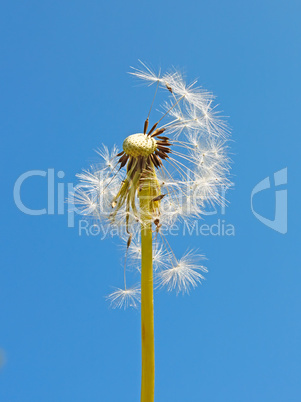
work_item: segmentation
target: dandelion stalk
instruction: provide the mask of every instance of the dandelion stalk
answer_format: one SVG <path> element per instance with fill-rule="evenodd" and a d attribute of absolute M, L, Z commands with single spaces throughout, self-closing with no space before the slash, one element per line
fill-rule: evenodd
<path fill-rule="evenodd" d="M 142 221 L 141 226 L 141 330 L 142 352 L 142 366 L 141 389 L 141 402 L 150 402 L 154 401 L 155 369 L 154 331 L 154 319 L 153 296 L 153 270 L 152 241 L 151 212 L 150 208 L 151 198 L 151 184 L 149 183 L 144 186 L 139 195 Z"/>

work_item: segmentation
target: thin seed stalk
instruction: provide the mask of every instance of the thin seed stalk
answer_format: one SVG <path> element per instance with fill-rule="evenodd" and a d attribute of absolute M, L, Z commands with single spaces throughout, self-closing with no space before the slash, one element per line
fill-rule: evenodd
<path fill-rule="evenodd" d="M 143 188 L 140 192 L 139 197 L 140 201 L 142 225 L 141 226 L 141 322 L 142 356 L 141 400 L 141 402 L 154 402 L 155 370 L 154 330 L 154 318 L 153 295 L 153 274 L 152 241 L 151 212 L 151 185 L 150 181 L 145 181 Z"/>

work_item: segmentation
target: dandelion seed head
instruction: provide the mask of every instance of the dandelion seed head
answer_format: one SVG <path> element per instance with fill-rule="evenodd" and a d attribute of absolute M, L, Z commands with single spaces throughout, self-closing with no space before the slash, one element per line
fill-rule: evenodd
<path fill-rule="evenodd" d="M 123 145 L 123 149 L 126 154 L 136 158 L 140 156 L 148 156 L 153 153 L 156 149 L 157 148 L 157 144 L 155 139 L 145 134 L 141 133 L 137 134 L 134 134 L 129 136 L 124 140 Z"/>
<path fill-rule="evenodd" d="M 135 235 L 143 227 L 151 227 L 156 237 L 162 236 L 164 230 L 173 228 L 173 224 L 180 223 L 188 227 L 204 215 L 207 206 L 226 205 L 225 192 L 232 184 L 229 178 L 231 160 L 228 156 L 227 142 L 230 131 L 226 122 L 214 103 L 214 97 L 210 92 L 205 90 L 194 81 L 188 84 L 183 74 L 174 69 L 166 73 L 156 72 L 141 61 L 141 67 L 132 69 L 131 74 L 149 85 L 155 84 L 155 94 L 141 131 L 124 138 L 121 153 L 115 145 L 110 149 L 104 145 L 97 151 L 101 161 L 76 176 L 80 182 L 70 197 L 79 212 L 84 215 L 100 221 L 105 226 L 104 230 L 112 236 L 118 236 L 126 240 L 126 251 L 129 263 L 135 268 L 140 265 L 141 255 L 140 238 Z M 195 256 L 189 252 L 178 261 L 172 250 L 164 242 L 153 245 L 153 264 L 161 285 L 177 292 L 187 292 L 201 281 L 206 268 L 197 264 Z M 117 289 L 108 297 L 114 306 L 123 307 L 130 305 L 136 306 L 139 295 L 139 288 Z M 160 120 L 153 122 L 151 112 L 157 92 L 163 90 L 166 99 L 160 109 L 162 113 Z M 150 199 L 143 205 L 148 205 L 147 211 L 142 207 L 144 194 Z"/>
<path fill-rule="evenodd" d="M 155 82 L 166 91 L 168 100 L 163 104 L 163 117 L 148 131 L 148 117 L 144 124 L 144 133 L 132 134 L 123 140 L 123 151 L 119 153 L 115 145 L 110 151 L 105 145 L 97 151 L 102 160 L 100 165 L 78 175 L 80 182 L 80 188 L 74 198 L 83 214 L 104 219 L 120 228 L 124 226 L 127 233 L 141 223 L 139 195 L 147 186 L 151 186 L 152 202 L 152 219 L 169 225 L 180 219 L 185 222 L 202 214 L 206 203 L 221 204 L 223 197 L 218 194 L 221 187 L 229 188 L 230 184 L 228 177 L 231 162 L 227 156 L 226 138 L 228 133 L 228 127 L 213 105 L 214 96 L 197 85 L 195 81 L 187 85 L 183 76 L 178 70 L 172 70 L 164 74 L 156 73 L 142 61 L 141 68 L 132 70 L 131 74 L 138 78 L 151 84 Z M 168 122 L 162 125 L 158 125 L 163 118 Z M 164 198 L 160 198 L 163 193 Z"/>

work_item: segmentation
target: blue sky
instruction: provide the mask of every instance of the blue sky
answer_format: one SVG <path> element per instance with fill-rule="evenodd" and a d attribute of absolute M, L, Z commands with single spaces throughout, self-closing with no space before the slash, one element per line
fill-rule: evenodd
<path fill-rule="evenodd" d="M 21 174 L 30 170 L 65 172 L 64 178 L 56 178 L 55 186 L 75 182 L 75 174 L 97 160 L 94 150 L 102 143 L 119 145 L 127 135 L 141 130 L 148 101 L 146 94 L 127 73 L 132 65 L 137 66 L 140 59 L 163 69 L 173 66 L 183 68 L 191 80 L 197 77 L 201 85 L 214 92 L 233 129 L 233 179 L 236 188 L 227 195 L 230 203 L 225 215 L 208 217 L 207 222 L 214 225 L 218 217 L 235 226 L 235 236 L 189 236 L 172 239 L 173 246 L 182 253 L 188 246 L 197 247 L 207 255 L 209 272 L 205 283 L 187 296 L 157 292 L 155 297 L 156 361 L 156 401 L 224 402 L 299 401 L 301 397 L 300 372 L 300 238 L 299 185 L 300 155 L 299 99 L 300 95 L 300 3 L 296 1 L 227 1 L 195 2 L 153 1 L 105 2 L 89 1 L 14 1 L 2 3 L 0 15 L 1 47 L 1 182 L 5 195 L 2 199 L 2 225 L 0 287 L 1 313 L 0 347 L 5 358 L 0 373 L 0 399 L 5 402 L 76 401 L 138 401 L 140 389 L 140 327 L 139 310 L 120 311 L 109 309 L 104 297 L 115 286 L 122 286 L 121 253 L 115 240 L 78 235 L 78 227 L 67 228 L 67 214 L 29 216 L 17 209 L 13 197 L 14 184 Z M 288 170 L 288 233 L 281 234 L 262 224 L 251 212 L 250 197 L 254 185 L 287 166 Z M 22 188 L 22 201 L 32 208 L 47 208 L 47 178 L 35 177 L 27 180 Z M 254 209 L 263 216 L 273 219 L 275 212 L 275 188 L 254 197 Z"/>

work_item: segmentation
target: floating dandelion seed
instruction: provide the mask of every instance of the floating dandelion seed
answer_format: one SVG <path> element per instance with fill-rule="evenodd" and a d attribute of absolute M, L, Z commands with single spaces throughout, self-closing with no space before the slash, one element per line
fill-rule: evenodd
<path fill-rule="evenodd" d="M 171 227 L 176 222 L 181 222 L 187 225 L 203 215 L 206 207 L 215 204 L 225 205 L 224 195 L 231 184 L 229 180 L 230 160 L 227 154 L 227 141 L 229 130 L 226 123 L 213 104 L 214 98 L 212 94 L 196 85 L 196 81 L 187 86 L 182 75 L 177 71 L 170 71 L 165 74 L 157 74 L 141 61 L 142 69 L 132 69 L 131 74 L 149 85 L 155 85 L 154 96 L 143 127 L 140 132 L 132 134 L 124 139 L 121 152 L 115 145 L 111 151 L 105 146 L 97 151 L 102 160 L 100 164 L 78 174 L 80 182 L 71 198 L 80 213 L 101 221 L 114 233 L 126 241 L 126 255 L 124 263 L 124 289 L 118 288 L 107 297 L 113 307 L 137 307 L 141 297 L 142 352 L 142 378 L 141 401 L 154 401 L 154 336 L 153 313 L 153 274 L 158 287 L 166 287 L 168 291 L 188 292 L 204 279 L 203 275 L 208 270 L 198 262 L 203 256 L 191 251 L 178 260 L 164 234 L 164 229 Z M 164 91 L 167 98 L 162 107 L 162 116 L 150 125 L 150 115 L 159 88 Z M 141 266 L 141 286 L 126 287 L 127 264 L 134 267 Z"/>
<path fill-rule="evenodd" d="M 204 259 L 204 256 L 195 254 L 191 251 L 184 255 L 179 261 L 175 261 L 174 265 L 169 268 L 162 270 L 159 274 L 159 284 L 163 287 L 167 287 L 168 291 L 176 290 L 177 294 L 181 292 L 185 293 L 190 291 L 191 288 L 195 288 L 204 278 L 201 272 L 207 272 L 206 267 L 198 264 L 199 260 Z"/>
<path fill-rule="evenodd" d="M 107 299 L 110 303 L 113 308 L 122 308 L 127 309 L 125 308 L 130 307 L 137 308 L 139 303 L 140 303 L 140 289 L 138 288 L 129 288 L 127 289 L 117 289 L 108 296 Z"/>

